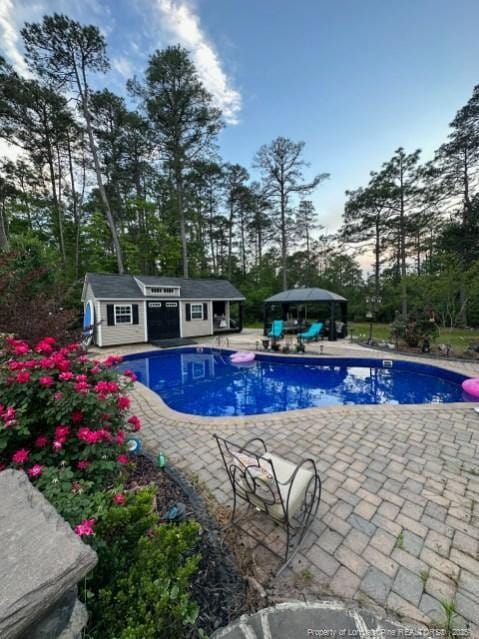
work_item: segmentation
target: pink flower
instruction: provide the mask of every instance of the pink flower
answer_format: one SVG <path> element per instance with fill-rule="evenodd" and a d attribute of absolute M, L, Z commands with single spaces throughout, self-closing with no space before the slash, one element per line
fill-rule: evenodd
<path fill-rule="evenodd" d="M 35 351 L 39 353 L 43 353 L 47 355 L 52 354 L 53 350 L 52 344 L 48 342 L 44 339 L 39 342 L 36 346 Z"/>
<path fill-rule="evenodd" d="M 86 355 L 81 355 L 78 357 L 78 361 L 81 363 L 84 363 L 88 361 L 88 356 Z"/>
<path fill-rule="evenodd" d="M 61 400 L 63 397 L 63 393 L 59 391 L 57 392 L 55 392 L 54 397 L 55 401 L 61 401 Z"/>
<path fill-rule="evenodd" d="M 116 505 L 122 505 L 126 502 L 126 498 L 124 494 L 120 493 L 118 493 L 113 496 L 113 500 Z"/>
<path fill-rule="evenodd" d="M 56 343 L 56 339 L 52 337 L 48 336 L 44 338 L 43 339 L 42 341 L 50 345 L 54 345 Z"/>
<path fill-rule="evenodd" d="M 136 416 L 132 416 L 128 419 L 128 423 L 132 425 L 135 432 L 141 430 L 141 423 L 140 419 Z"/>
<path fill-rule="evenodd" d="M 84 415 L 82 411 L 80 410 L 74 410 L 71 416 L 71 421 L 74 423 L 79 423 L 83 421 L 84 419 Z"/>
<path fill-rule="evenodd" d="M 26 343 L 22 342 L 18 342 L 14 347 L 14 353 L 17 355 L 23 355 L 29 352 L 29 347 Z"/>
<path fill-rule="evenodd" d="M 53 385 L 54 383 L 54 379 L 50 376 L 43 376 L 39 378 L 39 382 L 42 386 L 49 387 Z"/>
<path fill-rule="evenodd" d="M 116 433 L 115 441 L 118 445 L 122 445 L 124 443 L 125 439 L 125 435 L 124 431 L 119 430 L 117 434 Z"/>
<path fill-rule="evenodd" d="M 55 428 L 55 438 L 61 441 L 61 440 L 65 440 L 68 435 L 70 431 L 70 426 L 60 425 Z"/>
<path fill-rule="evenodd" d="M 89 536 L 94 534 L 93 525 L 94 527 L 96 519 L 92 518 L 93 519 L 86 519 L 84 520 L 74 528 L 75 533 L 81 536 Z"/>
<path fill-rule="evenodd" d="M 29 454 L 29 450 L 23 448 L 16 451 L 12 457 L 12 462 L 16 464 L 20 465 L 24 463 L 28 460 Z"/>
<path fill-rule="evenodd" d="M 55 358 L 55 365 L 57 369 L 63 372 L 68 372 L 71 367 L 71 362 L 68 360 L 61 358 Z"/>
<path fill-rule="evenodd" d="M 130 399 L 124 396 L 120 396 L 117 400 L 117 405 L 120 410 L 125 410 L 129 408 L 130 406 Z"/>
<path fill-rule="evenodd" d="M 59 375 L 59 380 L 64 381 L 68 381 L 72 379 L 73 377 L 74 376 L 72 372 L 68 371 L 66 372 L 61 372 Z"/>
<path fill-rule="evenodd" d="M 129 461 L 129 459 L 127 455 L 125 454 L 120 454 L 119 456 L 118 454 L 117 461 L 122 465 L 124 465 L 128 463 Z"/>
<path fill-rule="evenodd" d="M 137 377 L 137 376 L 131 369 L 127 369 L 123 371 L 123 375 L 130 378 L 131 380 L 132 381 L 136 381 Z"/>
<path fill-rule="evenodd" d="M 87 460 L 79 460 L 77 464 L 77 468 L 80 470 L 86 470 L 91 464 L 91 462 Z"/>
<path fill-rule="evenodd" d="M 24 372 L 19 372 L 16 377 L 16 379 L 17 383 L 22 384 L 28 383 L 30 380 L 30 373 L 26 371 L 22 371 Z"/>
<path fill-rule="evenodd" d="M 62 449 L 63 445 L 63 443 L 62 442 L 58 440 L 54 440 L 52 444 L 52 447 L 55 452 L 57 452 Z"/>
<path fill-rule="evenodd" d="M 87 382 L 83 382 L 82 381 L 75 383 L 74 388 L 75 391 L 80 394 L 86 394 L 88 393 L 89 385 Z"/>
<path fill-rule="evenodd" d="M 108 368 L 109 368 L 118 364 L 122 361 L 122 357 L 120 356 L 115 355 L 111 355 L 104 360 L 103 365 Z"/>
<path fill-rule="evenodd" d="M 16 413 L 15 408 L 11 407 L 8 407 L 5 411 L 2 416 L 5 422 L 13 422 L 16 418 Z"/>
<path fill-rule="evenodd" d="M 91 368 L 90 373 L 94 375 L 95 375 L 101 372 L 101 368 L 99 366 L 95 366 Z"/>
<path fill-rule="evenodd" d="M 37 437 L 35 441 L 35 447 L 40 448 L 41 448 L 45 447 L 48 443 L 48 439 L 46 436 L 42 435 L 41 435 Z"/>
<path fill-rule="evenodd" d="M 23 368 L 25 368 L 32 369 L 37 367 L 39 365 L 38 364 L 37 360 L 26 360 L 21 363 Z"/>
<path fill-rule="evenodd" d="M 28 474 L 31 478 L 35 478 L 41 475 L 43 466 L 39 464 L 36 464 L 29 469 L 27 470 Z"/>
<path fill-rule="evenodd" d="M 78 382 L 87 382 L 88 378 L 87 379 L 87 375 L 83 374 L 78 374 L 77 376 L 76 374 L 75 380 Z"/>

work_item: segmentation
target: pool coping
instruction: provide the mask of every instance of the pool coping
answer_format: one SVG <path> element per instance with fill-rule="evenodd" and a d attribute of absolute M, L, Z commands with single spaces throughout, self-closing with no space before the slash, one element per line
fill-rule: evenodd
<path fill-rule="evenodd" d="M 243 426 L 251 422 L 272 423 L 276 421 L 283 421 L 286 416 L 293 418 L 310 418 L 315 415 L 324 415 L 325 410 L 339 414 L 345 410 L 361 411 L 370 410 L 378 411 L 385 410 L 389 411 L 394 410 L 422 409 L 428 411 L 474 407 L 479 406 L 479 401 L 417 404 L 348 404 L 329 406 L 320 406 L 268 413 L 259 413 L 237 416 L 202 416 L 181 412 L 169 407 L 160 395 L 141 382 L 136 381 L 134 389 L 141 397 L 149 403 L 153 402 L 157 404 L 156 408 L 161 416 L 177 423 L 189 423 L 214 428 L 223 425 L 234 425 Z M 375 359 L 380 360 L 389 359 L 424 365 L 422 361 L 418 362 L 411 358 L 407 360 L 400 357 L 390 357 L 386 358 L 374 357 L 328 356 L 316 355 L 308 358 L 321 360 L 330 359 L 346 360 L 357 359 Z M 213 348 L 208 344 L 202 344 L 192 347 L 177 347 L 160 351 L 154 350 L 131 353 L 124 357 L 124 362 L 139 356 L 168 351 L 182 351 L 193 348 Z M 425 365 L 468 377 L 467 373 L 430 364 Z M 275 354 L 267 352 L 268 357 L 292 358 L 297 359 L 296 355 Z M 234 352 L 234 349 L 215 349 L 227 352 Z"/>

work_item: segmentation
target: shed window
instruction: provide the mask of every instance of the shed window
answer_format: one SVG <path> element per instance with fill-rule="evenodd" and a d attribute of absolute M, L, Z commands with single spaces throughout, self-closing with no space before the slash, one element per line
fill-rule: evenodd
<path fill-rule="evenodd" d="M 204 319 L 203 308 L 203 304 L 191 304 L 191 319 L 194 320 L 202 320 Z"/>
<path fill-rule="evenodd" d="M 166 295 L 173 295 L 176 293 L 176 289 L 172 287 L 151 287 L 147 290 L 149 290 L 150 294 L 159 295 L 163 294 Z"/>
<path fill-rule="evenodd" d="M 115 305 L 114 309 L 115 311 L 115 324 L 132 324 L 132 305 Z"/>

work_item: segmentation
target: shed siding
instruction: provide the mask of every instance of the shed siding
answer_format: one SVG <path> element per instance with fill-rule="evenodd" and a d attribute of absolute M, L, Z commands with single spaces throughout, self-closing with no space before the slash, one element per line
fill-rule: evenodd
<path fill-rule="evenodd" d="M 145 326 L 144 305 L 143 300 L 132 300 L 127 301 L 117 300 L 108 300 L 108 302 L 100 301 L 100 309 L 102 322 L 101 327 L 101 346 L 108 346 L 124 344 L 139 343 L 145 342 Z M 123 324 L 108 326 L 107 321 L 107 304 L 127 305 L 132 304 L 138 304 L 139 324 Z"/>
<path fill-rule="evenodd" d="M 181 301 L 181 333 L 182 337 L 190 337 L 211 335 L 213 334 L 212 327 L 212 304 L 210 300 L 195 300 Z M 205 320 L 196 320 L 192 319 L 189 321 L 186 320 L 186 303 L 193 304 L 200 304 L 207 303 L 208 307 L 208 318 Z"/>

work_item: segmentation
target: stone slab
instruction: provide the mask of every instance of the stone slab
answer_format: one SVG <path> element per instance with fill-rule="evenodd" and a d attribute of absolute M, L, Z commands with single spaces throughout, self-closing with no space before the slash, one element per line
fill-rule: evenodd
<path fill-rule="evenodd" d="M 96 565 L 97 559 L 96 553 L 79 538 L 45 498 L 30 482 L 24 472 L 8 469 L 0 473 L 0 563 L 2 575 L 0 582 L 0 638 L 11 639 L 21 636 L 26 629 L 43 616 Z"/>

